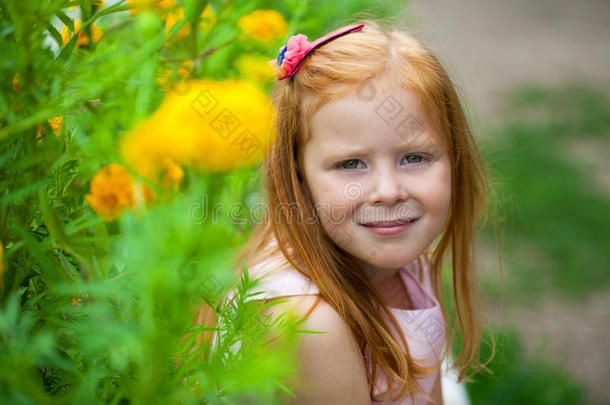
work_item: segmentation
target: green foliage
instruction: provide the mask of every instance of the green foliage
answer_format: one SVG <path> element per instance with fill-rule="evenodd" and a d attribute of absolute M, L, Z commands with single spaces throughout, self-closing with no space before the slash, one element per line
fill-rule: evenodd
<path fill-rule="evenodd" d="M 487 366 L 490 370 L 477 374 L 473 382 L 468 383 L 467 386 L 473 405 L 498 404 L 507 404 L 560 405 L 584 404 L 584 391 L 573 379 L 570 375 L 543 359 L 538 359 L 525 356 L 519 339 L 516 333 L 509 329 L 501 329 L 496 336 L 496 352 L 491 363 Z M 481 354 L 483 359 L 488 359 L 491 355 L 492 345 L 483 345 Z M 489 341 L 490 336 L 488 333 L 483 340 Z"/>
<path fill-rule="evenodd" d="M 607 248 L 610 244 L 610 218 L 607 214 L 609 201 L 607 192 L 597 182 L 599 170 L 591 159 L 574 151 L 574 142 L 583 145 L 605 157 L 608 151 L 607 137 L 610 132 L 610 102 L 603 92 L 573 85 L 556 89 L 533 87 L 516 90 L 511 97 L 508 123 L 500 130 L 486 137 L 487 158 L 498 180 L 497 190 L 503 206 L 503 250 L 510 272 L 508 279 L 512 297 L 529 301 L 544 291 L 551 292 L 556 289 L 575 297 L 582 297 L 587 292 L 607 286 L 610 282 L 610 253 Z"/>
<path fill-rule="evenodd" d="M 372 7 L 372 16 L 382 17 L 394 13 L 403 3 L 351 1 L 341 3 L 281 1 L 210 1 L 214 21 L 202 14 L 209 2 L 201 0 L 175 0 L 184 11 L 173 26 L 155 9 L 130 13 L 133 4 L 125 1 L 61 0 L 0 0 L 0 238 L 3 248 L 0 287 L 0 404 L 91 403 L 132 404 L 143 403 L 276 403 L 277 389 L 287 390 L 283 383 L 294 368 L 292 352 L 297 334 L 300 321 L 292 317 L 263 318 L 258 314 L 266 306 L 256 305 L 251 292 L 257 281 L 249 278 L 246 268 L 242 277 L 234 276 L 232 258 L 251 230 L 252 220 L 246 211 L 227 213 L 226 206 L 259 200 L 259 180 L 255 169 L 242 169 L 227 173 L 204 173 L 185 168 L 185 176 L 176 192 L 167 193 L 129 167 L 134 178 L 157 191 L 157 200 L 149 206 L 125 212 L 119 220 L 103 221 L 84 200 L 95 172 L 111 163 L 123 161 L 118 146 L 125 132 L 154 112 L 170 89 L 158 80 L 163 72 L 171 84 L 183 78 L 243 78 L 233 62 L 244 53 L 276 58 L 278 48 L 289 36 L 303 31 L 312 38 L 348 19 L 351 13 Z M 238 25 L 239 18 L 260 7 L 279 10 L 290 23 L 286 36 L 264 44 L 244 37 Z M 211 308 L 219 322 L 214 326 L 194 323 L 197 309 Z M 217 220 L 193 212 L 193 207 L 210 210 L 215 204 L 225 208 Z M 195 344 L 200 332 L 217 332 L 215 346 Z M 269 332 L 284 334 L 287 338 L 270 347 Z M 179 71 L 186 60 L 193 64 L 185 76 Z M 234 300 L 222 300 L 228 291 L 235 291 Z M 258 84 L 268 91 L 272 81 Z M 59 125 L 52 117 L 63 117 Z"/>

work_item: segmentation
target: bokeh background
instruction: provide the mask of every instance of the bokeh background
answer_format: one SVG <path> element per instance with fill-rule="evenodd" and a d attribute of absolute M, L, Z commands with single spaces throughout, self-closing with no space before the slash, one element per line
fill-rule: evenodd
<path fill-rule="evenodd" d="M 480 260 L 487 293 L 489 317 L 512 333 L 512 351 L 491 385 L 503 394 L 492 394 L 487 387 L 470 385 L 473 403 L 610 403 L 610 395 L 605 383 L 610 371 L 610 170 L 610 109 L 608 99 L 610 92 L 610 48 L 605 44 L 610 35 L 610 3 L 603 1 L 487 1 L 467 0 L 458 2 L 413 0 L 406 8 L 415 30 L 441 57 L 461 88 L 478 136 L 496 176 L 503 223 L 501 227 L 503 282 L 498 272 L 493 233 L 489 231 L 481 238 Z M 582 397 L 574 393 L 577 386 L 582 390 Z"/>
<path fill-rule="evenodd" d="M 610 165 L 610 47 L 610 5 L 605 1 L 408 1 L 200 1 L 196 0 L 72 1 L 0 0 L 0 241 L 0 404 L 74 403 L 273 403 L 292 365 L 289 345 L 268 350 L 264 332 L 271 327 L 290 336 L 297 325 L 290 322 L 264 326 L 256 321 L 256 309 L 244 299 L 251 280 L 231 278 L 231 257 L 247 238 L 253 224 L 252 209 L 260 199 L 258 161 L 270 134 L 269 90 L 275 80 L 267 63 L 292 34 L 305 33 L 313 39 L 358 17 L 384 18 L 404 24 L 439 56 L 461 94 L 480 145 L 494 175 L 494 207 L 499 219 L 497 236 L 490 222 L 479 236 L 477 254 L 490 325 L 482 357 L 488 357 L 492 335 L 498 343 L 488 371 L 466 385 L 471 404 L 608 404 L 610 399 L 605 383 L 610 371 Z M 240 285 L 236 307 L 216 310 L 228 321 L 217 326 L 222 334 L 215 352 L 197 345 L 196 335 L 208 331 L 193 325 L 202 302 L 213 309 L 224 291 Z M 254 138 L 254 153 L 205 115 L 212 99 L 223 105 Z"/>

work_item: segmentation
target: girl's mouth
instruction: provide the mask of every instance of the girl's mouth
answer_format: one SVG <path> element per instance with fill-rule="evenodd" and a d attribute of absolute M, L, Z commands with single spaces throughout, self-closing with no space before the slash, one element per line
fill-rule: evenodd
<path fill-rule="evenodd" d="M 421 216 L 416 218 L 407 219 L 403 220 L 383 221 L 374 222 L 366 223 L 359 224 L 374 233 L 379 235 L 388 236 L 396 235 L 402 232 L 420 220 Z"/>

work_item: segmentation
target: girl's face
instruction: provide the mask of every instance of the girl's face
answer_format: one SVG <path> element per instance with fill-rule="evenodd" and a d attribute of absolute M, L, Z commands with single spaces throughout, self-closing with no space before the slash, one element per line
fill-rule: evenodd
<path fill-rule="evenodd" d="M 451 191 L 451 168 L 449 155 L 438 140 L 439 136 L 425 116 L 424 111 L 415 94 L 398 88 L 382 91 L 379 86 L 370 86 L 367 90 L 332 101 L 319 109 L 308 124 L 312 136 L 303 147 L 302 168 L 306 187 L 315 205 L 323 227 L 330 237 L 339 247 L 359 260 L 363 268 L 374 282 L 379 282 L 395 273 L 397 269 L 412 262 L 430 245 L 443 229 L 450 205 Z"/>

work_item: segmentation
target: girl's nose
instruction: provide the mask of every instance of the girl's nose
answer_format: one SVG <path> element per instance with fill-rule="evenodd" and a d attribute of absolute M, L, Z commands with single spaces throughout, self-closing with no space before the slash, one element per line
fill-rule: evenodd
<path fill-rule="evenodd" d="M 371 179 L 373 184 L 371 184 L 369 190 L 371 190 L 368 197 L 370 204 L 383 203 L 389 206 L 392 206 L 397 203 L 406 200 L 408 196 L 405 186 L 403 178 L 401 182 L 401 174 L 396 172 L 395 170 L 378 170 L 375 176 Z"/>

